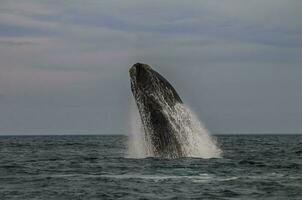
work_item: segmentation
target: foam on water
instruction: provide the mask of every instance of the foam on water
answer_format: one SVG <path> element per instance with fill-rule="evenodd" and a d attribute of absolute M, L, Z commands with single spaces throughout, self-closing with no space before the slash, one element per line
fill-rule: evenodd
<path fill-rule="evenodd" d="M 212 158 L 216 158 L 221 156 L 222 150 L 218 147 L 215 139 L 209 135 L 208 131 L 197 117 L 186 105 L 182 104 L 177 104 L 172 108 L 167 105 L 164 105 L 164 112 L 167 117 L 173 128 L 176 136 L 186 157 Z M 147 137 L 151 137 L 147 134 L 145 134 L 139 114 L 136 107 L 131 108 L 131 129 L 129 138 L 128 143 L 128 157 L 137 158 L 153 157 L 154 155 L 151 140 Z"/>

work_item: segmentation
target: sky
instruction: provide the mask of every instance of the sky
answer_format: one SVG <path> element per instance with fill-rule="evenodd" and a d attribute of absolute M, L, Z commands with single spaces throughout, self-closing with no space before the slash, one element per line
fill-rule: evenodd
<path fill-rule="evenodd" d="M 255 0 L 251 1 L 233 0 L 224 1 L 218 0 L 189 1 L 171 0 L 162 1 L 126 0 L 89 0 L 85 1 L 75 0 L 26 0 L 0 0 L 0 134 L 48 134 L 52 133 L 75 134 L 128 134 L 131 123 L 131 112 L 134 102 L 130 89 L 128 70 L 130 66 L 137 62 L 147 63 L 167 78 L 176 89 L 184 101 L 198 116 L 213 134 L 234 133 L 302 133 L 302 5 L 301 0 Z"/>

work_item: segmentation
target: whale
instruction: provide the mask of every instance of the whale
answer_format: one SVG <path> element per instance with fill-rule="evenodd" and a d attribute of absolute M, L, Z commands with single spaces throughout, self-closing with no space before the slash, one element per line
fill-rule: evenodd
<path fill-rule="evenodd" d="M 148 140 L 151 144 L 152 153 L 155 157 L 176 158 L 185 156 L 185 152 L 183 151 L 181 142 L 175 133 L 178 129 L 171 121 L 171 117 L 175 112 L 175 105 L 184 103 L 176 91 L 166 78 L 165 78 L 147 64 L 141 63 L 135 63 L 129 70 L 132 93 L 136 103 L 141 121 L 146 140 Z"/>

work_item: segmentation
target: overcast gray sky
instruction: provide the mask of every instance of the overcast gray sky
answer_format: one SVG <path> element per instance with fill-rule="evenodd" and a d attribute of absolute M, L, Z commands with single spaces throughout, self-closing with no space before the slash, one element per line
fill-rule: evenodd
<path fill-rule="evenodd" d="M 128 74 L 128 67 L 137 62 L 143 62 L 151 65 L 172 83 L 183 99 L 202 120 L 212 133 L 302 133 L 302 127 L 302 0 L 256 0 L 244 1 L 240 0 L 166 1 L 156 1 L 130 0 L 126 1 L 78 0 L 67 1 L 45 0 L 0 0 L 0 134 L 92 133 L 107 134 L 127 134 L 132 100 Z"/>

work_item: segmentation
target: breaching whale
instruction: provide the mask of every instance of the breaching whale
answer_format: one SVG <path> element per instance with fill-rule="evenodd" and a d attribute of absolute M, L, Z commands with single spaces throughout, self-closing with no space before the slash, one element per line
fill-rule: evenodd
<path fill-rule="evenodd" d="M 175 133 L 176 127 L 171 122 L 170 116 L 175 112 L 175 104 L 182 104 L 182 100 L 170 83 L 162 76 L 148 65 L 140 63 L 136 63 L 129 70 L 131 82 L 131 89 L 137 105 L 142 123 L 146 138 L 152 145 L 152 150 L 154 155 L 160 157 L 167 157 L 172 158 L 185 156 L 180 142 Z"/>

